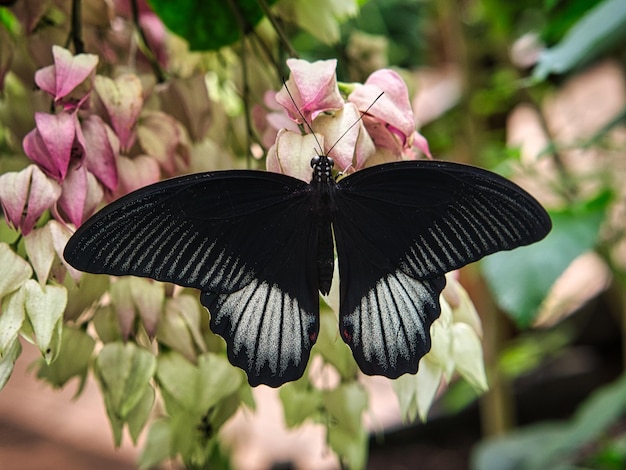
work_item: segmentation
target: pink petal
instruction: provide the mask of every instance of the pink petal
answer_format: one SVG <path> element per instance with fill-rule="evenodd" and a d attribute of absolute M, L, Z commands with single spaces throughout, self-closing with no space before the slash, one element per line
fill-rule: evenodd
<path fill-rule="evenodd" d="M 319 152 L 316 149 L 318 145 L 313 134 L 309 134 L 303 135 L 286 130 L 281 130 L 278 134 L 275 145 L 269 150 L 266 162 L 268 171 L 286 174 L 304 181 L 309 182 L 312 176 L 312 170 L 310 164 L 311 160 Z M 317 138 L 323 147 L 324 142 L 324 137 L 318 134 Z"/>
<path fill-rule="evenodd" d="M 145 155 L 141 155 L 131 159 L 127 157 L 120 156 L 118 160 L 118 166 L 119 184 L 117 189 L 114 193 L 114 197 L 119 197 L 130 192 L 153 183 L 159 181 L 160 177 L 160 172 L 158 164 L 155 159 Z"/>
<path fill-rule="evenodd" d="M 84 165 L 77 165 L 70 170 L 66 179 L 63 184 L 63 192 L 57 204 L 55 216 L 59 220 L 68 222 L 76 226 L 80 226 L 82 222 L 92 215 L 97 207 L 102 201 L 104 193 L 102 188 L 93 174 L 88 171 Z"/>
<path fill-rule="evenodd" d="M 430 151 L 428 142 L 426 138 L 421 134 L 419 132 L 415 131 L 412 136 L 410 140 L 412 141 L 412 145 L 419 150 L 429 158 L 432 158 Z"/>
<path fill-rule="evenodd" d="M 167 32 L 161 20 L 150 10 L 140 14 L 139 22 L 146 36 L 148 45 L 155 55 L 158 62 L 166 69 L 168 64 L 167 33 Z"/>
<path fill-rule="evenodd" d="M 156 159 L 167 175 L 175 175 L 177 167 L 177 157 L 182 153 L 184 157 L 188 157 L 188 150 L 184 144 L 185 140 L 181 126 L 174 118 L 164 113 L 153 111 L 145 114 L 142 118 L 141 122 L 137 129 L 137 136 L 140 144 L 145 153 Z"/>
<path fill-rule="evenodd" d="M 209 98 L 204 77 L 200 74 L 197 74 L 192 77 L 183 79 L 177 79 L 169 81 L 166 86 L 159 88 L 159 96 L 161 103 L 161 110 L 172 116 L 186 128 L 192 140 L 197 141 L 204 139 L 213 119 L 214 107 Z"/>
<path fill-rule="evenodd" d="M 134 130 L 135 124 L 143 106 L 143 88 L 140 79 L 135 75 L 128 74 L 120 76 L 114 80 L 107 77 L 96 75 L 94 82 L 94 86 L 103 105 L 108 115 L 109 120 L 119 139 L 122 150 L 128 150 L 134 142 L 135 137 Z"/>
<path fill-rule="evenodd" d="M 91 115 L 82 122 L 82 129 L 85 141 L 85 162 L 88 170 L 92 173 L 110 190 L 116 190 L 118 183 L 118 178 L 116 162 L 119 152 L 119 140 L 110 127 L 97 115 Z"/>
<path fill-rule="evenodd" d="M 67 172 L 76 134 L 76 116 L 63 112 L 55 115 L 43 113 L 35 113 L 36 129 L 27 134 L 23 141 L 24 151 L 30 159 L 39 165 L 49 175 L 59 181 L 63 180 Z"/>
<path fill-rule="evenodd" d="M 23 224 L 23 233 L 25 229 L 30 231 L 43 212 L 51 207 L 59 198 L 61 194 L 61 188 L 57 182 L 47 177 L 39 168 L 35 167 L 33 170 L 30 190 L 28 204 L 28 209 Z"/>
<path fill-rule="evenodd" d="M 0 202 L 7 220 L 13 227 L 19 228 L 25 236 L 32 230 L 35 224 L 44 211 L 51 207 L 61 194 L 61 188 L 56 182 L 46 177 L 44 173 L 35 165 L 31 165 L 19 172 L 10 172 L 0 176 Z"/>
<path fill-rule="evenodd" d="M 374 117 L 367 115 L 363 116 L 363 123 L 367 130 L 377 149 L 388 149 L 394 157 L 395 160 L 400 159 L 404 147 L 404 143 L 399 135 L 393 132 L 382 122 Z"/>
<path fill-rule="evenodd" d="M 58 100 L 68 95 L 94 72 L 98 61 L 98 56 L 93 54 L 80 54 L 73 56 L 71 52 L 59 46 L 56 45 L 52 47 L 55 66 L 44 67 L 35 73 L 35 81 L 38 86 Z"/>
<path fill-rule="evenodd" d="M 69 171 L 63 183 L 63 191 L 58 201 L 57 205 L 60 210 L 62 218 L 76 226 L 80 226 L 82 222 L 87 198 L 87 170 L 85 166 L 81 165 Z"/>
<path fill-rule="evenodd" d="M 412 135 L 416 127 L 406 84 L 396 72 L 387 69 L 383 69 L 373 73 L 362 86 L 357 87 L 348 97 L 348 101 L 355 103 L 360 111 L 363 112 L 374 103 L 374 104 L 367 113 L 384 123 L 397 129 L 403 134 L 405 139 Z M 381 92 L 385 92 L 378 100 L 374 102 Z"/>
<path fill-rule="evenodd" d="M 35 165 L 29 165 L 27 168 L 19 172 L 10 172 L 0 175 L 0 200 L 5 218 L 12 227 L 16 228 L 21 227 L 22 215 L 27 202 L 28 195 L 31 177 Z"/>
<path fill-rule="evenodd" d="M 299 113 L 298 108 L 309 124 L 321 113 L 330 110 L 337 110 L 343 108 L 344 102 L 338 89 L 336 77 L 336 60 L 317 61 L 313 63 L 298 59 L 288 59 L 287 64 L 291 72 L 289 79 L 285 84 L 293 98 L 293 102 L 284 86 L 276 95 L 276 101 L 285 108 L 293 120 L 302 123 L 302 118 Z"/>
<path fill-rule="evenodd" d="M 319 115 L 313 123 L 314 132 L 324 135 L 325 146 L 324 150 L 335 162 L 335 166 L 339 171 L 343 172 L 352 167 L 357 169 L 362 167 L 366 159 L 375 152 L 375 147 L 362 122 L 359 122 L 360 114 L 353 103 L 347 103 L 343 109 L 328 115 Z"/>

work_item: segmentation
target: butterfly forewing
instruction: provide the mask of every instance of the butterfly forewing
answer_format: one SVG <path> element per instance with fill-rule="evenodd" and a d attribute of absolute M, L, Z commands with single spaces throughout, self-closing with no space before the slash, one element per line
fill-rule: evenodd
<path fill-rule="evenodd" d="M 200 289 L 202 303 L 210 310 L 212 330 L 226 339 L 230 361 L 244 369 L 253 385 L 263 383 L 276 386 L 301 376 L 318 333 L 318 284 L 316 276 L 317 239 L 316 224 L 308 214 L 311 207 L 309 186 L 305 182 L 280 174 L 251 171 L 228 171 L 191 175 L 164 181 L 137 191 L 110 204 L 82 226 L 69 241 L 64 254 L 67 261 L 80 270 L 96 273 L 144 276 Z"/>
<path fill-rule="evenodd" d="M 519 187 L 492 173 L 472 167 L 446 162 L 412 161 L 386 164 L 362 170 L 338 181 L 335 200 L 337 216 L 334 223 L 341 286 L 340 331 L 364 373 L 396 377 L 405 372 L 416 372 L 419 359 L 430 349 L 429 327 L 440 314 L 439 295 L 445 284 L 444 274 L 495 252 L 533 243 L 547 235 L 551 225 L 549 217 L 538 203 Z"/>

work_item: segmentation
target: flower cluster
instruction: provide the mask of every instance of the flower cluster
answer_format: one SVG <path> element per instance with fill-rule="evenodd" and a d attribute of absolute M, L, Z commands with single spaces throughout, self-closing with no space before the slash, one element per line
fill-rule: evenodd
<path fill-rule="evenodd" d="M 144 110 L 144 88 L 137 75 L 127 74 L 113 79 L 95 74 L 99 56 L 88 54 L 73 55 L 61 46 L 53 46 L 54 64 L 38 70 L 34 77 L 36 85 L 53 99 L 53 113 L 38 112 L 34 115 L 36 127 L 23 138 L 24 152 L 33 163 L 22 171 L 6 173 L 0 177 L 0 200 L 7 222 L 26 236 L 30 233 L 39 217 L 48 209 L 61 222 L 78 226 L 94 212 L 103 199 L 109 200 L 160 179 L 161 173 L 174 174 L 180 159 L 185 160 L 187 141 L 186 133 L 179 122 L 163 112 Z"/>
<path fill-rule="evenodd" d="M 383 69 L 375 72 L 362 84 L 338 85 L 335 74 L 336 60 L 329 60 L 310 63 L 303 60 L 289 59 L 287 63 L 291 71 L 290 77 L 281 92 L 266 95 L 265 101 L 270 111 L 260 123 L 266 143 L 276 138 L 268 153 L 267 166 L 269 170 L 283 173 L 308 181 L 311 175 L 310 158 L 321 151 L 333 158 L 336 168 L 343 173 L 349 173 L 365 167 L 391 161 L 416 158 L 419 152 L 431 157 L 426 139 L 415 130 L 415 123 L 406 85 L 400 76 L 392 70 Z M 438 391 L 448 383 L 457 372 L 478 391 L 486 391 L 487 385 L 481 344 L 482 328 L 480 319 L 468 295 L 455 277 L 455 273 L 448 273 L 446 286 L 440 298 L 441 315 L 431 326 L 432 349 L 422 358 L 417 375 L 406 374 L 393 382 L 403 416 L 412 421 L 418 416 L 425 420 Z M 339 311 L 338 290 L 336 284 L 325 301 L 335 312 Z M 310 127 L 316 134 L 307 133 Z M 343 98 L 341 91 L 348 97 Z"/>
<path fill-rule="evenodd" d="M 266 94 L 265 102 L 269 110 L 264 120 L 257 118 L 257 126 L 262 130 L 265 145 L 274 142 L 268 152 L 267 161 L 268 170 L 287 174 L 308 181 L 311 173 L 309 162 L 316 152 L 322 152 L 332 157 L 338 170 L 343 173 L 349 173 L 367 166 L 403 159 L 414 159 L 420 153 L 430 156 L 427 142 L 415 129 L 415 123 L 406 84 L 396 72 L 386 69 L 376 71 L 362 84 L 338 84 L 336 77 L 336 59 L 310 63 L 304 60 L 288 59 L 287 64 L 291 72 L 285 87 L 275 94 Z M 310 127 L 315 134 L 306 133 Z"/>
<path fill-rule="evenodd" d="M 475 389 L 480 392 L 486 391 L 488 387 L 484 364 L 481 340 L 482 334 L 482 326 L 481 321 L 470 298 L 456 278 L 454 272 L 446 275 L 447 284 L 440 298 L 441 308 L 441 316 L 431 325 L 431 334 L 432 346 L 431 351 L 422 358 L 417 375 L 405 375 L 394 381 L 394 388 L 399 399 L 401 410 L 406 420 L 413 421 L 418 416 L 425 422 L 429 410 L 439 391 L 450 381 L 456 371 Z"/>

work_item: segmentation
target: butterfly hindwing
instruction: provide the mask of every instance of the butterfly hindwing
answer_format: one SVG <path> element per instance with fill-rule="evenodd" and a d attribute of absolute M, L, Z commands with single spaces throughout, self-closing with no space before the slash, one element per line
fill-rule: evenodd
<path fill-rule="evenodd" d="M 252 385 L 265 384 L 277 386 L 302 375 L 319 329 L 318 308 L 318 284 L 316 275 L 317 227 L 309 215 L 310 193 L 306 183 L 284 175 L 251 171 L 228 171 L 191 175 L 164 181 L 132 193 L 112 203 L 79 228 L 66 247 L 65 258 L 74 266 L 86 272 L 143 276 L 201 289 L 201 302 L 210 310 L 212 330 L 225 338 L 231 362 L 245 370 Z"/>
<path fill-rule="evenodd" d="M 340 330 L 361 368 L 366 373 L 396 377 L 405 372 L 416 372 L 419 359 L 430 349 L 430 325 L 440 314 L 439 295 L 445 285 L 444 274 L 500 250 L 508 250 L 540 240 L 550 231 L 550 220 L 542 207 L 522 189 L 495 174 L 476 168 L 448 162 L 412 161 L 386 164 L 362 170 L 337 182 L 336 200 L 337 214 L 334 225 L 339 265 L 341 302 L 340 311 Z"/>

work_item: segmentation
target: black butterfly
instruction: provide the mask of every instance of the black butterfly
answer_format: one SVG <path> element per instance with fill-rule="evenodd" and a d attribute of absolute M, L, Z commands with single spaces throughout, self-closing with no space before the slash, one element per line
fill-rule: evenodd
<path fill-rule="evenodd" d="M 110 204 L 82 225 L 68 242 L 64 257 L 76 269 L 94 273 L 142 276 L 200 289 L 202 304 L 211 312 L 210 328 L 226 340 L 230 362 L 246 371 L 250 385 L 266 384 L 275 387 L 302 376 L 319 330 L 319 294 L 329 293 L 333 272 L 335 239 L 340 275 L 340 332 L 364 374 L 394 377 L 417 371 L 420 358 L 430 350 L 430 326 L 440 313 L 439 296 L 445 285 L 444 274 L 500 250 L 507 250 L 541 240 L 550 230 L 552 221 L 540 204 L 518 186 L 491 172 L 455 163 L 434 161 L 403 161 L 366 168 L 337 181 L 332 177 L 332 160 L 325 155 L 312 159 L 313 175 L 310 184 L 282 174 L 248 170 L 220 171 L 188 175 L 163 181 L 134 192 Z"/>

